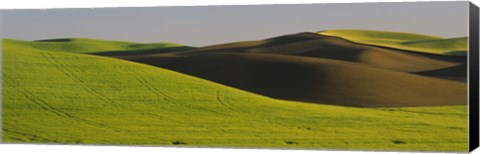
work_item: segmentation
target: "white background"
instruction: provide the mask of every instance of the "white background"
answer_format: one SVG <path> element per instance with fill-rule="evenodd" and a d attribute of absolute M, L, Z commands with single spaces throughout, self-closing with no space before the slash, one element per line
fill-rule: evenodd
<path fill-rule="evenodd" d="M 71 145 L 46 145 L 24 144 L 0 144 L 0 154 L 19 153 L 25 153 L 54 154 L 58 153 L 79 154 L 102 153 L 128 154 L 133 153 L 137 154 L 150 153 L 188 153 L 211 154 L 229 153 L 230 154 L 243 154 L 247 153 L 252 154 L 312 154 L 316 153 L 337 154 L 345 153 L 354 154 L 397 154 L 401 152 L 383 152 L 349 151 L 329 151 L 307 150 L 278 150 L 256 149 L 231 149 L 209 148 L 189 148 L 143 147 L 113 146 L 93 146 Z M 103 7 L 118 7 L 127 6 L 131 7 L 140 6 L 181 6 L 204 5 L 227 5 L 262 4 L 287 4 L 310 3 L 338 3 L 361 2 L 395 2 L 418 1 L 427 1 L 425 0 L 167 0 L 162 1 L 158 0 L 0 0 L 0 9 L 39 8 L 80 8 Z M 480 0 L 472 0 L 475 4 L 480 5 Z M 480 150 L 476 150 L 473 154 L 480 154 Z M 446 1 L 444 0 L 434 0 L 437 1 Z M 409 153 L 414 154 L 411 152 L 402 152 Z"/>

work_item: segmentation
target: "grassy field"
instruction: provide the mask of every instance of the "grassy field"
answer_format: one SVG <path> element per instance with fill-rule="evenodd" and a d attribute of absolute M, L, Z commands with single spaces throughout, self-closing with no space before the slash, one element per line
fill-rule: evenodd
<path fill-rule="evenodd" d="M 467 37 L 455 38 L 443 38 L 435 36 L 423 35 L 410 33 L 396 32 L 383 31 L 361 30 L 325 30 L 318 33 L 323 35 L 340 37 L 357 43 L 386 47 L 399 49 L 420 52 L 425 53 L 445 55 L 456 56 L 465 56 L 467 53 L 467 45 L 468 39 Z"/>
<path fill-rule="evenodd" d="M 3 41 L 3 126 L 2 134 L 4 142 L 17 143 L 117 144 L 128 145 L 202 146 L 233 147 L 344 149 L 398 150 L 413 151 L 466 151 L 468 143 L 467 128 L 467 106 L 418 107 L 396 108 L 359 108 L 312 104 L 274 99 L 225 86 L 202 79 L 160 68 L 122 60 L 91 55 L 77 54 L 68 52 L 91 52 L 97 49 L 76 48 L 50 47 L 40 47 L 36 43 L 8 40 Z M 115 50 L 126 48 L 122 42 L 102 49 Z"/>

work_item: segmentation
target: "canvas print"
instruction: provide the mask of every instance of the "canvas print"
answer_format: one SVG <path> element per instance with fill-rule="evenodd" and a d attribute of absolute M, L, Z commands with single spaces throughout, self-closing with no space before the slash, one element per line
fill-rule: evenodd
<path fill-rule="evenodd" d="M 468 48 L 468 1 L 443 2 L 369 3 L 328 4 L 155 7 L 75 9 L 17 10 L 2 10 L 1 36 L 2 64 L 2 143 L 9 143 L 192 147 L 309 149 L 326 150 L 434 151 L 468 152 L 467 56 Z"/>

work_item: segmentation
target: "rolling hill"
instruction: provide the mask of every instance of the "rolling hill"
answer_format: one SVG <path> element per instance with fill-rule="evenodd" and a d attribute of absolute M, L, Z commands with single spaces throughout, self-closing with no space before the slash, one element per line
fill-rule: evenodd
<path fill-rule="evenodd" d="M 404 50 L 426 53 L 433 54 L 455 56 L 466 56 L 468 48 L 467 47 L 468 38 L 464 37 L 458 38 L 443 38 L 435 36 L 398 32 L 383 31 L 363 30 L 326 30 L 326 31 L 317 32 L 322 35 L 333 36 L 343 38 L 356 43 L 379 46 Z"/>
<path fill-rule="evenodd" d="M 363 107 L 397 107 L 420 106 L 466 105 L 466 83 L 422 76 L 400 72 L 386 70 L 335 60 L 283 55 L 261 54 L 251 54 L 217 53 L 183 57 L 172 57 L 152 56 L 136 57 L 129 59 L 133 61 L 169 69 L 198 77 L 240 89 L 275 98 L 323 104 Z"/>
<path fill-rule="evenodd" d="M 97 56 L 55 51 L 45 48 L 40 48 L 28 43 L 18 43 L 8 40 L 3 41 L 3 84 L 2 133 L 3 141 L 9 143 L 113 144 L 134 145 L 214 146 L 239 147 L 270 147 L 348 149 L 458 151 L 466 151 L 468 145 L 467 122 L 466 105 L 434 107 L 380 108 L 356 108 L 314 104 L 274 99 L 229 87 L 202 79 L 160 68 L 122 60 Z M 355 82 L 349 79 L 359 79 L 363 82 L 374 81 L 378 77 L 356 75 L 372 73 L 387 76 L 381 81 L 389 79 L 395 83 L 399 76 L 414 80 L 418 87 L 429 96 L 432 87 L 449 90 L 447 94 L 458 95 L 456 91 L 464 83 L 412 75 L 399 72 L 361 66 L 337 60 L 321 60 L 310 58 L 295 58 L 285 55 L 241 55 L 231 59 L 229 66 L 239 65 L 229 72 L 240 73 L 244 62 L 256 62 L 259 66 L 279 63 L 292 74 L 273 69 L 273 73 L 278 71 L 287 78 L 296 76 L 294 71 L 311 71 L 314 78 L 325 73 L 345 73 L 345 71 L 356 71 L 350 76 L 341 76 L 338 80 Z M 221 59 L 215 58 L 229 58 L 230 54 L 212 54 L 204 58 L 217 64 Z M 147 56 L 153 59 L 161 53 Z M 327 75 L 322 79 L 334 81 Z M 404 84 L 410 84 L 410 81 L 399 80 Z M 420 84 L 421 80 L 431 84 Z M 201 58 L 195 61 L 206 62 Z M 162 53 L 170 56 L 174 53 Z M 140 58 L 146 58 L 139 55 L 134 55 Z"/>
<path fill-rule="evenodd" d="M 361 107 L 395 107 L 420 106 L 466 105 L 466 57 L 427 54 L 355 44 L 340 38 L 320 35 L 313 33 L 300 33 L 263 40 L 216 45 L 175 52 L 162 53 L 158 52 L 149 54 L 141 53 L 125 55 L 124 52 L 110 52 L 92 53 L 96 55 L 108 56 L 156 66 L 195 76 L 222 84 L 274 98 L 314 103 Z"/>

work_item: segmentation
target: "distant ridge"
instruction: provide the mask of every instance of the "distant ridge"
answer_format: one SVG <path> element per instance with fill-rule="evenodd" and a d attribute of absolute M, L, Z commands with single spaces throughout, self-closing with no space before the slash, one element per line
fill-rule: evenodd
<path fill-rule="evenodd" d="M 192 48 L 186 46 L 174 43 L 163 42 L 157 43 L 138 43 L 121 41 L 101 40 L 85 38 L 61 38 L 57 39 L 51 39 L 32 41 L 27 41 L 8 39 L 3 39 L 3 41 L 10 43 L 27 45 L 38 49 L 44 50 L 64 52 L 79 53 L 94 53 L 110 51 L 140 51 L 153 49 L 157 50 L 171 48 Z"/>
<path fill-rule="evenodd" d="M 367 30 L 327 30 L 318 32 L 320 34 L 330 36 L 340 37 L 356 43 L 386 47 L 419 52 L 433 54 L 445 55 L 454 56 L 466 56 L 467 50 L 468 37 L 454 38 L 443 38 L 435 36 L 416 34 L 412 33 L 396 32 L 385 31 Z"/>

